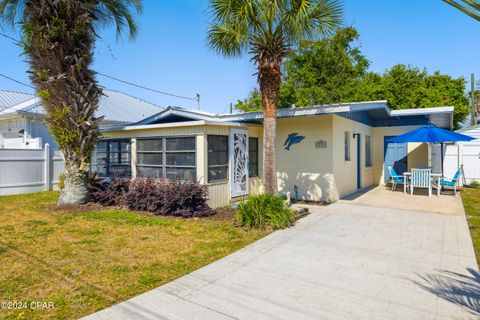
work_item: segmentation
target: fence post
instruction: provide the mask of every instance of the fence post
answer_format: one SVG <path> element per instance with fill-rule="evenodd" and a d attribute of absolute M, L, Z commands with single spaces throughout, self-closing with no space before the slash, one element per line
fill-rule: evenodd
<path fill-rule="evenodd" d="M 48 191 L 52 190 L 51 185 L 51 175 L 50 171 L 51 165 L 51 157 L 50 146 L 47 142 L 44 149 L 45 155 L 45 159 L 44 166 L 45 164 L 44 171 L 44 179 L 45 185 L 44 190 Z"/>

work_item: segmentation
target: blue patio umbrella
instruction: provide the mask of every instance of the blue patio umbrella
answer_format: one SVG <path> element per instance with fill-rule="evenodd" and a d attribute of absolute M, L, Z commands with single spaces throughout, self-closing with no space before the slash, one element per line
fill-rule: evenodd
<path fill-rule="evenodd" d="M 386 142 L 393 143 L 422 142 L 427 143 L 441 143 L 441 157 L 442 175 L 443 173 L 443 143 L 448 142 L 470 141 L 475 139 L 475 138 L 440 128 L 439 128 L 431 124 L 426 126 L 419 128 L 398 136 L 386 140 L 388 141 Z"/>

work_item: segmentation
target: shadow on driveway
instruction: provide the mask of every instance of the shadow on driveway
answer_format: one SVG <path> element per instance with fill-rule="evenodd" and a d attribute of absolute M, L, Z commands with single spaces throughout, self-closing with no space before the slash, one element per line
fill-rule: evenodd
<path fill-rule="evenodd" d="M 475 315 L 480 315 L 480 273 L 473 269 L 467 268 L 468 274 L 464 274 L 448 271 L 441 271 L 436 274 L 421 276 L 420 275 L 421 281 L 414 281 L 418 286 L 431 293 L 450 302 L 463 307 L 467 309 Z"/>

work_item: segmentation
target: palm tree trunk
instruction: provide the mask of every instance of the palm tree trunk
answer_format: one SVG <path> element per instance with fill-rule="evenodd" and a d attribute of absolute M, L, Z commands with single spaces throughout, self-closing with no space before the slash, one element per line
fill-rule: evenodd
<path fill-rule="evenodd" d="M 64 187 L 61 191 L 60 196 L 58 200 L 58 205 L 83 204 L 89 202 L 89 195 L 86 183 L 86 176 L 87 172 L 80 167 L 74 164 L 69 164 L 71 165 L 66 166 L 64 172 Z"/>
<path fill-rule="evenodd" d="M 57 204 L 81 204 L 87 202 L 89 198 L 86 182 L 91 155 L 100 136 L 99 125 L 101 118 L 97 118 L 95 114 L 102 91 L 95 79 L 95 73 L 90 69 L 93 59 L 93 51 L 95 40 L 93 25 L 96 18 L 94 7 L 97 1 L 66 1 L 45 0 L 41 1 L 29 1 L 24 13 L 25 17 L 22 26 L 25 52 L 30 65 L 30 76 L 45 109 L 47 113 L 45 119 L 50 132 L 57 142 L 65 158 L 65 185 Z"/>
<path fill-rule="evenodd" d="M 261 64 L 259 68 L 259 76 L 260 88 L 262 95 L 262 105 L 264 114 L 263 133 L 263 181 L 265 188 L 265 192 L 269 194 L 274 194 L 278 193 L 276 167 L 276 111 L 279 100 L 281 77 L 280 62 L 276 63 L 268 63 L 263 65 Z"/>

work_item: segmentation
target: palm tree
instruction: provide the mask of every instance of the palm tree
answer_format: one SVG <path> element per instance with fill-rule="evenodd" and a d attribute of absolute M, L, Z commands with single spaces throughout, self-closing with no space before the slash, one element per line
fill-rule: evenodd
<path fill-rule="evenodd" d="M 46 111 L 45 120 L 51 133 L 58 143 L 65 157 L 64 186 L 58 204 L 77 204 L 87 202 L 89 197 L 86 184 L 92 152 L 100 136 L 99 127 L 100 118 L 96 118 L 95 114 L 102 91 L 95 78 L 95 73 L 90 67 L 92 63 L 94 45 L 100 29 L 112 25 L 116 25 L 117 37 L 125 29 L 129 29 L 130 39 L 134 38 L 138 30 L 132 14 L 141 12 L 142 6 L 141 0 L 0 0 L 0 21 L 3 27 L 13 28 L 18 24 L 21 28 L 23 49 L 29 63 L 29 75 Z"/>
<path fill-rule="evenodd" d="M 247 50 L 258 69 L 257 75 L 262 98 L 262 106 L 264 114 L 264 136 L 263 141 L 264 155 L 263 180 L 266 192 L 273 194 L 277 192 L 276 164 L 275 144 L 276 140 L 276 110 L 278 105 L 281 80 L 281 62 L 289 55 L 291 48 L 303 38 L 311 38 L 319 35 L 331 33 L 341 24 L 343 12 L 340 2 L 335 0 L 211 0 L 212 21 L 208 34 L 208 45 L 222 55 L 229 57 L 241 56 Z"/>
<path fill-rule="evenodd" d="M 462 4 L 452 0 L 443 0 L 443 1 L 452 6 L 458 9 L 464 13 L 477 20 L 478 21 L 480 21 L 480 2 L 476 0 L 459 0 L 464 3 Z"/>

